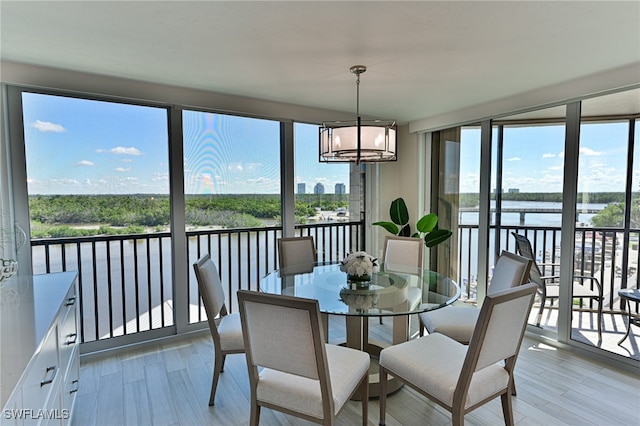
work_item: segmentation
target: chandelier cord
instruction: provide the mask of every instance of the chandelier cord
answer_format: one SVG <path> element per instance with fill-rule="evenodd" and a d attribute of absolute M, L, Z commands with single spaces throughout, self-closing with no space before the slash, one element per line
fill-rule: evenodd
<path fill-rule="evenodd" d="M 357 87 L 356 93 L 357 91 L 356 100 L 356 118 L 360 117 L 359 112 L 359 94 L 360 76 L 360 72 L 356 73 L 357 78 L 356 81 L 356 89 Z"/>

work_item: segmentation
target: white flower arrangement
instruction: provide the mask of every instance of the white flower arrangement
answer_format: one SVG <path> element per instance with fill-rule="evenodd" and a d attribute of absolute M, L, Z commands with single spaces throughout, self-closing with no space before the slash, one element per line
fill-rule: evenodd
<path fill-rule="evenodd" d="M 355 277 L 369 277 L 373 272 L 377 271 L 377 259 L 363 251 L 357 251 L 349 254 L 346 258 L 341 261 L 340 270 L 347 273 L 348 276 Z"/>

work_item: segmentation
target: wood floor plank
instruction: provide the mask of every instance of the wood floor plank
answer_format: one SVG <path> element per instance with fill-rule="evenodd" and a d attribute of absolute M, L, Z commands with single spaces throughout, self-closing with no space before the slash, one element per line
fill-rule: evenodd
<path fill-rule="evenodd" d="M 185 366 L 181 355 L 176 347 L 167 347 L 162 350 L 161 354 L 163 358 L 163 361 L 166 366 L 166 371 L 169 372 L 180 370 L 185 368 Z"/>
<path fill-rule="evenodd" d="M 172 392 L 164 365 L 158 362 L 148 364 L 144 366 L 145 374 L 146 389 L 148 395 L 152 420 L 153 424 L 158 426 L 178 424 L 178 417 L 172 402 L 171 392 Z"/>
<path fill-rule="evenodd" d="M 135 353 L 130 356 L 120 356 L 122 366 L 123 380 L 124 383 L 129 383 L 141 381 L 144 381 L 144 355 L 137 353 Z"/>
<path fill-rule="evenodd" d="M 97 418 L 96 413 L 97 413 L 98 393 L 97 391 L 95 392 L 78 394 L 76 398 L 75 406 L 72 418 L 72 424 L 75 425 L 92 426 L 96 425 Z"/>
<path fill-rule="evenodd" d="M 152 425 L 151 407 L 149 401 L 146 387 L 146 383 L 144 380 L 130 381 L 123 384 L 124 414 L 125 425 L 139 425 L 141 426 Z"/>
<path fill-rule="evenodd" d="M 191 425 L 207 424 L 206 415 L 203 409 L 204 408 L 195 392 L 187 371 L 183 369 L 168 372 L 168 382 L 172 390 L 171 394 L 172 398 L 172 402 L 176 408 L 180 424 Z"/>
<path fill-rule="evenodd" d="M 100 376 L 100 387 L 98 394 L 97 408 L 95 414 L 97 419 L 96 424 L 101 424 L 108 420 L 113 422 L 113 424 L 123 424 L 124 420 L 124 400 L 122 397 L 122 372 L 118 372 L 111 374 Z M 119 393 L 120 397 L 115 398 L 114 395 L 118 395 Z"/>

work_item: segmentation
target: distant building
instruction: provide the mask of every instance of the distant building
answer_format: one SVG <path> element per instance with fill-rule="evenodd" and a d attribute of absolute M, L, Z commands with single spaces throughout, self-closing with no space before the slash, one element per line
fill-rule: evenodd
<path fill-rule="evenodd" d="M 520 193 L 519 188 L 509 188 L 508 191 L 508 193 Z"/>
<path fill-rule="evenodd" d="M 346 192 L 346 188 L 345 184 L 341 183 L 336 183 L 335 186 L 335 194 L 345 194 Z"/>
<path fill-rule="evenodd" d="M 304 183 L 298 183 L 297 186 L 297 194 L 305 194 L 306 192 L 306 184 Z"/>
<path fill-rule="evenodd" d="M 324 194 L 325 192 L 324 185 L 321 183 L 317 183 L 314 187 L 314 194 Z"/>

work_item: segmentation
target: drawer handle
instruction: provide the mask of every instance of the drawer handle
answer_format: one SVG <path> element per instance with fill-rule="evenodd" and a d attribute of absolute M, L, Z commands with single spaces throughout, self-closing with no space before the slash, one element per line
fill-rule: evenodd
<path fill-rule="evenodd" d="M 41 381 L 40 385 L 41 387 L 48 384 L 51 384 L 55 378 L 57 371 L 57 366 L 47 366 L 45 374 L 45 378 Z M 50 376 L 47 380 L 46 375 L 50 373 Z"/>
<path fill-rule="evenodd" d="M 71 394 L 77 392 L 78 392 L 79 388 L 79 381 L 77 380 L 73 380 L 72 383 L 74 386 L 75 387 L 68 392 Z"/>
<path fill-rule="evenodd" d="M 76 343 L 77 339 L 77 333 L 72 333 L 67 336 L 68 340 L 64 343 L 67 345 L 71 345 Z"/>
<path fill-rule="evenodd" d="M 67 300 L 66 306 L 70 306 L 75 304 L 76 298 L 76 296 L 71 296 L 73 297 L 69 297 Z"/>

